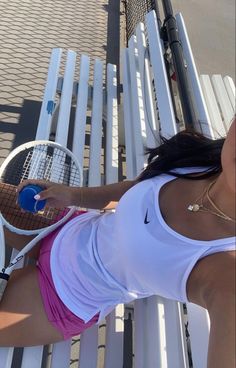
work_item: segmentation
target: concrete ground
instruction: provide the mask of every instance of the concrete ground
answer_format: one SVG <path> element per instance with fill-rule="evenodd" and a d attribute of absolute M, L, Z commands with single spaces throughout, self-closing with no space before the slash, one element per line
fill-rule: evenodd
<path fill-rule="evenodd" d="M 181 12 L 184 18 L 197 67 L 200 74 L 216 74 L 229 75 L 235 80 L 235 0 L 172 0 L 173 9 L 175 13 Z"/>
<path fill-rule="evenodd" d="M 79 54 L 84 53 L 90 55 L 92 59 L 99 58 L 107 62 L 119 64 L 119 42 L 121 9 L 119 1 L 113 0 L 93 0 L 89 1 L 83 0 L 72 0 L 68 1 L 60 0 L 53 1 L 49 0 L 37 0 L 33 1 L 23 0 L 1 0 L 0 15 L 1 20 L 0 27 L 0 95 L 0 163 L 12 149 L 24 142 L 34 138 L 46 79 L 49 59 L 52 48 L 57 47 L 74 50 Z"/>

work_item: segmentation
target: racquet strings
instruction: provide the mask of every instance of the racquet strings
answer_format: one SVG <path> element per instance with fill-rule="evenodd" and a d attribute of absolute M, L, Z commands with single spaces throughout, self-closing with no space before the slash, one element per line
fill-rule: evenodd
<path fill-rule="evenodd" d="M 81 186 L 81 175 L 76 163 L 71 156 L 67 154 L 64 150 L 49 144 L 38 144 L 18 152 L 9 162 L 2 174 L 0 180 L 0 210 L 3 217 L 13 226 L 21 230 L 35 230 L 47 227 L 62 218 L 68 210 L 67 208 L 50 208 L 46 206 L 44 210 L 36 214 L 28 212 L 22 212 L 17 203 L 17 197 L 16 188 L 24 179 L 40 179 L 71 186 Z"/>

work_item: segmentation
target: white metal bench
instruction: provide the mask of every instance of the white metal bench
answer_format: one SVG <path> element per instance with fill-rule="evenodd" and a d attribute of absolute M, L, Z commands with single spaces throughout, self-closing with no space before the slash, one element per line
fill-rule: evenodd
<path fill-rule="evenodd" d="M 123 53 L 124 97 L 124 116 L 126 140 L 127 177 L 131 178 L 138 174 L 145 164 L 143 153 L 144 144 L 150 146 L 157 144 L 153 140 L 153 130 L 157 138 L 159 129 L 163 136 L 170 137 L 179 129 L 176 124 L 163 57 L 163 46 L 159 35 L 156 18 L 153 12 L 146 15 L 146 27 L 141 23 L 137 28 L 136 33 L 129 42 L 129 47 Z M 186 316 L 181 305 L 157 296 L 151 298 L 139 300 L 134 303 L 135 338 L 135 367 L 174 367 L 178 368 L 189 367 L 189 356 L 187 352 L 191 350 L 191 359 L 195 368 L 206 367 L 210 323 L 208 315 L 204 309 L 190 303 L 187 304 L 187 314 Z M 235 112 L 235 88 L 232 78 L 228 77 L 223 78 L 219 75 L 208 76 L 202 75 L 199 80 L 183 18 L 180 13 L 176 17 L 191 87 L 196 114 L 199 122 L 194 128 L 215 139 L 216 138 L 225 136 Z M 185 329 L 187 321 L 191 340 L 186 344 Z M 157 100 L 159 123 L 155 108 Z M 149 48 L 147 49 L 146 40 L 148 40 Z M 134 140 L 133 146 L 127 147 Z M 153 100 L 152 96 L 157 96 Z"/>
<path fill-rule="evenodd" d="M 67 147 L 71 108 L 73 97 L 76 101 L 76 111 L 73 128 L 73 135 L 72 150 L 79 160 L 80 164 L 85 167 L 86 146 L 89 145 L 89 161 L 88 166 L 85 170 L 85 181 L 90 186 L 98 186 L 104 183 L 118 182 L 118 118 L 117 93 L 116 67 L 109 64 L 106 69 L 107 81 L 107 88 L 104 94 L 103 82 L 104 68 L 102 61 L 96 60 L 94 66 L 93 84 L 89 87 L 90 58 L 82 54 L 80 61 L 80 77 L 79 81 L 74 81 L 74 77 L 76 65 L 76 53 L 70 50 L 66 52 L 66 65 L 63 80 L 59 78 L 62 55 L 62 49 L 54 49 L 52 53 L 38 127 L 35 139 L 49 139 L 51 134 L 55 132 L 55 140 L 61 144 Z M 104 367 L 121 367 L 123 360 L 123 305 L 119 305 L 108 317 L 106 321 L 106 354 L 104 360 Z M 80 336 L 80 351 L 77 355 L 82 368 L 96 367 L 98 354 L 98 327 L 94 326 Z M 71 340 L 53 345 L 51 356 L 51 367 L 60 368 L 69 367 L 71 354 Z M 21 368 L 40 368 L 43 356 L 43 346 L 29 347 L 24 348 Z M 0 367 L 11 367 L 13 348 L 6 349 L 0 348 Z M 101 154 L 106 149 L 106 155 L 104 163 L 106 173 L 106 179 L 101 173 Z M 103 116 L 106 116 L 106 147 L 102 147 L 103 129 Z M 90 143 L 85 143 L 85 137 L 89 130 Z M 91 124 L 86 126 L 86 121 L 91 118 Z M 56 97 L 59 91 L 60 98 Z M 87 98 L 92 94 L 92 99 Z M 53 119 L 57 114 L 57 120 Z"/>
<path fill-rule="evenodd" d="M 67 59 L 63 79 L 59 79 L 62 49 L 54 49 L 51 58 L 45 92 L 40 115 L 36 139 L 47 139 L 55 132 L 55 140 L 67 146 L 72 102 L 76 108 L 73 129 L 73 139 L 69 139 L 69 146 L 77 156 L 84 169 L 85 183 L 91 186 L 118 181 L 118 162 L 119 142 L 123 143 L 122 134 L 118 134 L 118 123 L 124 127 L 126 163 L 126 175 L 128 179 L 134 178 L 145 165 L 144 145 L 155 146 L 159 141 L 159 131 L 166 137 L 172 136 L 178 129 L 176 123 L 164 64 L 162 42 L 159 35 L 155 14 L 151 12 L 146 17 L 146 30 L 143 24 L 138 25 L 136 33 L 129 42 L 129 47 L 122 52 L 123 101 L 118 115 L 116 68 L 113 64 L 106 67 L 107 79 L 106 90 L 103 85 L 104 65 L 100 60 L 96 60 L 94 66 L 93 83 L 89 78 L 89 57 L 82 55 L 80 59 L 80 80 L 74 81 L 74 73 L 77 66 L 76 55 L 72 50 L 66 53 Z M 203 368 L 206 364 L 206 359 L 209 330 L 208 314 L 201 308 L 188 303 L 186 314 L 181 304 L 154 295 L 147 299 L 139 300 L 134 303 L 134 368 L 172 367 L 179 368 L 189 367 L 189 341 L 186 341 L 185 326 L 188 321 L 189 326 L 191 350 L 194 368 Z M 81 334 L 79 346 L 71 347 L 71 341 L 55 344 L 51 347 L 50 368 L 67 368 L 70 364 L 71 348 L 79 359 L 78 368 L 123 368 L 124 305 L 119 305 L 99 327 L 95 326 Z M 233 94 L 235 95 L 234 85 L 229 77 L 224 78 L 224 90 L 221 77 L 217 76 L 209 83 L 209 76 L 201 76 L 202 89 L 197 73 L 182 16 L 178 13 L 177 18 L 185 56 L 191 81 L 196 110 L 200 123 L 196 128 L 211 136 L 217 136 L 216 132 L 224 135 L 235 110 Z M 21 368 L 36 368 L 41 367 L 43 356 L 43 347 L 24 348 Z M 11 368 L 13 348 L 0 348 L 0 368 Z M 233 108 L 225 109 L 226 103 Z M 56 97 L 59 90 L 60 98 Z M 217 112 L 218 119 L 214 119 Z"/>

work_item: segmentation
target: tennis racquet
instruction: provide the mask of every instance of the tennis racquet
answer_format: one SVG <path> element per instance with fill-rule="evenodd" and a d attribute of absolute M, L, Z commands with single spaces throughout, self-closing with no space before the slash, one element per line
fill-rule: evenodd
<path fill-rule="evenodd" d="M 4 292 L 6 285 L 11 273 L 19 261 L 44 237 L 67 221 L 75 211 L 77 207 L 61 208 L 50 208 L 46 206 L 40 211 L 36 213 L 26 212 L 22 213 L 21 209 L 17 203 L 18 199 L 16 191 L 16 187 L 24 180 L 29 179 L 45 180 L 70 186 L 77 187 L 82 185 L 82 170 L 75 156 L 66 148 L 57 143 L 49 141 L 32 141 L 19 146 L 10 153 L 1 166 L 0 172 L 0 250 L 2 253 L 2 264 L 5 251 L 5 244 L 3 230 L 3 226 L 18 234 L 27 235 L 36 235 L 17 255 L 6 268 L 0 268 L 0 301 Z"/>

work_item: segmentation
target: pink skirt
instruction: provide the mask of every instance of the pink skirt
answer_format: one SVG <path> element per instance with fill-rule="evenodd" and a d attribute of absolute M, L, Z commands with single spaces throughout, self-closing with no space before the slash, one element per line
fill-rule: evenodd
<path fill-rule="evenodd" d="M 41 245 L 40 252 L 37 264 L 39 285 L 42 298 L 46 314 L 49 321 L 56 329 L 60 331 L 63 336 L 64 340 L 66 340 L 81 333 L 86 329 L 90 327 L 98 321 L 99 315 L 95 315 L 90 321 L 86 323 L 81 319 L 70 311 L 63 303 L 57 294 L 54 285 L 51 273 L 50 264 L 50 255 L 54 240 L 60 230 L 60 227 L 46 237 L 41 241 Z M 79 211 L 72 215 L 71 219 L 84 213 L 84 211 Z"/>

